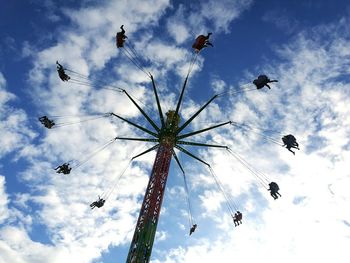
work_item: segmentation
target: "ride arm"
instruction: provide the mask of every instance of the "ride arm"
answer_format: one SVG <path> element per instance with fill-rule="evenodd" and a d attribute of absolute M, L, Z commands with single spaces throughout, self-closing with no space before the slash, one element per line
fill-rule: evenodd
<path fill-rule="evenodd" d="M 159 128 L 154 122 L 145 112 L 136 102 L 127 92 L 128 91 L 124 90 L 123 91 L 133 103 L 139 110 L 142 114 L 153 127 L 158 133 L 160 130 Z"/>
<path fill-rule="evenodd" d="M 110 113 L 111 116 L 114 116 L 122 120 L 135 127 L 136 127 L 141 130 L 155 137 L 157 137 L 159 136 L 155 133 L 147 129 L 132 122 L 114 113 Z"/>
<path fill-rule="evenodd" d="M 174 157 L 174 158 L 176 161 L 179 167 L 183 173 L 184 174 L 185 174 L 184 170 L 176 154 L 174 150 L 172 148 L 172 153 Z"/>
<path fill-rule="evenodd" d="M 119 140 L 128 140 L 137 141 L 152 142 L 159 142 L 159 139 L 145 138 L 137 138 L 121 137 L 117 137 L 114 139 Z"/>
<path fill-rule="evenodd" d="M 177 141 L 177 144 L 181 144 L 195 146 L 213 147 L 217 148 L 221 148 L 228 149 L 228 146 L 219 145 L 207 144 L 194 142 L 184 141 Z"/>
<path fill-rule="evenodd" d="M 208 131 L 209 130 L 217 128 L 221 126 L 227 125 L 228 124 L 232 124 L 232 122 L 230 121 L 223 123 L 210 127 L 203 129 L 193 132 L 181 135 L 177 137 L 177 139 L 181 139 L 192 136 L 193 135 Z"/>
<path fill-rule="evenodd" d="M 210 165 L 204 161 L 194 155 L 185 149 L 180 146 L 176 145 L 174 147 L 186 154 L 195 159 L 201 162 L 209 167 L 210 167 Z"/>
<path fill-rule="evenodd" d="M 188 79 L 188 75 L 187 75 L 183 85 L 182 89 L 177 105 L 175 112 L 173 121 L 172 122 L 172 126 L 174 126 L 176 118 L 175 116 L 177 116 L 179 111 L 180 106 L 182 101 L 183 96 L 187 83 Z"/>
<path fill-rule="evenodd" d="M 152 75 L 150 75 L 152 82 L 153 89 L 154 91 L 157 104 L 159 115 L 162 127 L 165 127 L 165 123 L 161 107 L 158 95 L 155 84 L 154 79 Z"/>
<path fill-rule="evenodd" d="M 158 144 L 141 153 L 131 158 L 131 160 L 133 160 L 143 155 L 156 149 L 161 145 Z"/>
<path fill-rule="evenodd" d="M 204 105 L 189 119 L 178 129 L 176 133 L 179 134 L 187 125 L 191 123 L 194 118 L 198 116 L 197 115 L 211 103 L 214 99 L 218 97 L 218 95 L 215 95 Z"/>

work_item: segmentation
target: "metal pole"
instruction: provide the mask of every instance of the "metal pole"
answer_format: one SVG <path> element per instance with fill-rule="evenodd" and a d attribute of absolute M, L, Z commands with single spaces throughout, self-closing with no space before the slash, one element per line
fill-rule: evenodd
<path fill-rule="evenodd" d="M 179 118 L 175 116 L 173 111 L 167 113 L 168 118 L 166 122 L 165 130 L 162 135 L 157 153 L 147 188 L 144 197 L 140 212 L 127 258 L 127 263 L 148 263 L 150 259 L 155 236 L 160 213 L 162 203 L 167 180 L 175 142 L 175 131 L 178 126 L 178 122 L 175 122 L 175 126 L 173 129 L 172 121 Z"/>

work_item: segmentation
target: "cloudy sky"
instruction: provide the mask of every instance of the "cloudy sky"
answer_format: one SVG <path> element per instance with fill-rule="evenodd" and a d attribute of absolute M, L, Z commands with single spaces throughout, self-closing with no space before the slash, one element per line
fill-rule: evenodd
<path fill-rule="evenodd" d="M 101 147 L 117 136 L 149 137 L 117 118 L 103 117 L 104 113 L 112 112 L 152 129 L 125 94 L 109 88 L 113 86 L 126 89 L 154 120 L 159 124 L 151 83 L 147 75 L 132 63 L 123 51 L 115 47 L 115 34 L 123 23 L 127 32 L 129 46 L 134 48 L 140 65 L 154 76 L 164 112 L 174 108 L 193 54 L 191 47 L 196 36 L 212 32 L 211 41 L 215 47 L 205 49 L 199 54 L 190 77 L 180 114 L 182 123 L 215 94 L 227 92 L 212 103 L 184 132 L 188 132 L 229 120 L 237 122 L 238 126 L 226 126 L 191 138 L 195 141 L 227 145 L 257 172 L 280 185 L 282 197 L 274 201 L 260 182 L 259 178 L 225 150 L 186 148 L 210 163 L 232 205 L 243 213 L 243 224 L 234 228 L 227 202 L 208 169 L 197 161 L 179 153 L 187 177 L 193 217 L 199 228 L 189 237 L 188 211 L 182 175 L 173 159 L 151 259 L 152 263 L 243 262 L 266 261 L 272 257 L 283 262 L 331 261 L 348 262 L 350 239 L 350 174 L 349 170 L 350 156 L 350 2 L 345 0 L 269 1 L 239 0 L 175 1 L 165 0 L 55 1 L 51 0 L 33 1 L 6 0 L 1 2 L 0 17 L 0 263 L 125 262 L 144 193 L 156 152 L 150 153 L 129 164 L 131 157 L 151 147 L 152 143 L 116 141 L 100 152 Z M 293 133 L 301 146 L 295 156 L 279 145 L 281 136 Z M 271 89 L 255 90 L 251 82 L 261 73 L 280 81 L 271 85 Z M 56 60 L 72 71 L 71 78 L 89 85 L 79 85 L 73 81 L 63 82 L 57 77 Z M 42 115 L 52 116 L 56 123 L 75 123 L 50 130 L 44 128 L 37 119 Z M 91 210 L 88 205 L 102 194 L 109 195 L 104 208 Z M 76 166 L 69 175 L 56 174 L 53 168 L 65 162 Z"/>

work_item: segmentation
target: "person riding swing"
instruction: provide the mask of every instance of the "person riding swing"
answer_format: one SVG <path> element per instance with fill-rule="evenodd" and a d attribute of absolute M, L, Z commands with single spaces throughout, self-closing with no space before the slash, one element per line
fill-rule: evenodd
<path fill-rule="evenodd" d="M 123 31 L 118 32 L 116 35 L 116 44 L 117 48 L 119 48 L 124 47 L 125 39 L 128 37 L 125 34 L 126 31 L 125 31 L 123 27 L 125 26 L 123 25 L 119 28 Z"/>
<path fill-rule="evenodd" d="M 235 226 L 235 227 L 241 224 L 242 224 L 242 213 L 239 211 L 237 211 L 234 216 L 233 219 Z"/>
<path fill-rule="evenodd" d="M 209 42 L 209 38 L 212 33 L 208 33 L 207 36 L 201 35 L 198 36 L 195 41 L 192 47 L 195 51 L 196 53 L 200 52 L 200 50 L 204 48 L 209 46 L 213 47 L 213 44 Z"/>
<path fill-rule="evenodd" d="M 70 166 L 69 168 L 69 163 L 65 163 L 53 169 L 56 170 L 57 173 L 69 174 L 72 168 Z"/>
<path fill-rule="evenodd" d="M 278 199 L 278 194 L 281 198 L 281 194 L 277 191 L 279 191 L 279 187 L 277 183 L 273 182 L 271 182 L 270 184 L 269 182 L 269 187 L 268 192 L 269 190 L 271 195 L 275 200 Z"/>
<path fill-rule="evenodd" d="M 253 84 L 258 88 L 256 89 L 260 89 L 264 87 L 265 86 L 269 88 L 270 90 L 271 88 L 268 84 L 268 83 L 277 82 L 279 81 L 277 80 L 271 80 L 265 75 L 259 75 L 258 78 L 253 81 Z"/>
<path fill-rule="evenodd" d="M 62 81 L 67 81 L 71 78 L 65 73 L 65 71 L 62 65 L 57 61 L 56 62 L 57 66 L 57 70 L 59 77 Z"/>
<path fill-rule="evenodd" d="M 190 235 L 195 232 L 196 228 L 197 228 L 197 224 L 195 224 L 191 227 L 190 231 L 189 235 Z"/>
<path fill-rule="evenodd" d="M 106 200 L 102 199 L 99 195 L 98 198 L 98 200 L 93 202 L 93 203 L 90 204 L 91 209 L 94 209 L 95 207 L 100 208 L 103 206 Z"/>
<path fill-rule="evenodd" d="M 43 117 L 39 117 L 39 120 L 44 126 L 45 127 L 49 129 L 51 129 L 55 124 L 53 120 L 51 120 L 46 116 L 41 116 Z"/>
<path fill-rule="evenodd" d="M 293 148 L 300 150 L 299 145 L 297 142 L 295 137 L 291 134 L 290 134 L 288 135 L 287 135 L 283 137 L 282 138 L 283 143 L 284 143 L 283 147 L 285 146 L 288 150 L 289 151 L 293 153 L 295 156 L 295 152 L 290 149 Z"/>

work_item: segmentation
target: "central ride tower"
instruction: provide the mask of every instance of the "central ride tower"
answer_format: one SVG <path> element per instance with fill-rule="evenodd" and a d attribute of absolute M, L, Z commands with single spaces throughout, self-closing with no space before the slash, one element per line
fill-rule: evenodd
<path fill-rule="evenodd" d="M 159 131 L 159 147 L 155 159 L 148 185 L 145 193 L 144 198 L 134 233 L 127 258 L 127 263 L 148 263 L 150 259 L 152 249 L 155 236 L 165 189 L 174 147 L 176 143 L 176 133 L 179 125 L 180 119 L 179 115 L 174 111 L 168 111 L 166 114 L 167 118 L 166 119 L 165 126 Z"/>

